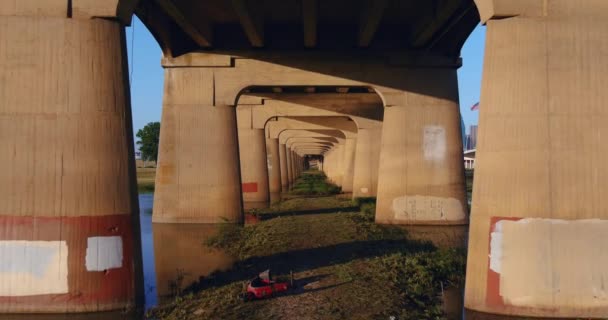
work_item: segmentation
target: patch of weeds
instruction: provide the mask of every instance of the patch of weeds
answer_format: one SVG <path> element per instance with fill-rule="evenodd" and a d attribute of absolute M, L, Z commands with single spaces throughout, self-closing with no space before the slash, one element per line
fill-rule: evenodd
<path fill-rule="evenodd" d="M 376 203 L 376 197 L 358 197 L 353 200 L 353 204 L 356 206 L 360 207 L 364 205 L 368 205 L 371 204 L 375 205 Z"/>
<path fill-rule="evenodd" d="M 138 192 L 141 193 L 153 193 L 155 190 L 155 186 L 154 182 L 138 182 Z"/>
<path fill-rule="evenodd" d="M 341 192 L 341 188 L 338 186 L 328 182 L 324 173 L 317 171 L 310 171 L 302 174 L 302 176 L 297 179 L 289 194 L 296 195 L 312 195 L 321 196 L 338 194 Z"/>
<path fill-rule="evenodd" d="M 399 319 L 415 320 L 422 319 L 443 319 L 441 291 L 446 288 L 453 287 L 461 288 L 464 283 L 466 256 L 463 250 L 457 249 L 440 249 L 434 251 L 411 254 L 401 253 L 396 253 L 386 256 L 374 258 L 370 263 L 378 272 L 378 280 L 393 288 L 399 294 L 399 299 L 394 299 L 395 303 L 387 311 Z"/>

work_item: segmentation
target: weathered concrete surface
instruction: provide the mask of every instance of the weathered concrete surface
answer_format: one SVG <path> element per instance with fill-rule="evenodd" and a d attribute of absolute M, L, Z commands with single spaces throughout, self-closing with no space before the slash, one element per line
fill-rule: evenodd
<path fill-rule="evenodd" d="M 156 291 L 160 302 L 168 302 L 174 299 L 176 294 L 178 294 L 192 284 L 198 282 L 201 277 L 205 277 L 216 271 L 223 271 L 229 269 L 236 260 L 228 254 L 220 250 L 203 245 L 209 239 L 219 232 L 220 226 L 216 224 L 183 224 L 153 223 L 154 249 L 154 263 L 156 278 Z"/>
<path fill-rule="evenodd" d="M 212 74 L 194 71 L 187 68 L 165 68 L 165 93 L 161 126 L 161 132 L 153 217 L 153 222 L 216 223 L 242 221 L 241 195 L 236 118 L 235 108 L 231 106 L 213 106 Z"/>
<path fill-rule="evenodd" d="M 607 259 L 605 249 L 608 212 L 604 203 L 608 195 L 605 183 L 608 173 L 606 162 L 608 146 L 603 138 L 608 134 L 608 114 L 605 108 L 608 94 L 605 86 L 608 72 L 608 36 L 608 3 L 604 1 L 517 1 L 521 6 L 511 7 L 519 17 L 488 21 L 477 152 L 471 218 L 465 306 L 474 310 L 508 315 L 583 318 L 604 318 L 608 312 L 608 291 L 604 284 Z M 542 5 L 541 10 L 531 10 L 534 3 Z M 489 5 L 491 1 L 479 1 L 479 5 Z M 488 18 L 501 16 L 500 10 Z"/>
<path fill-rule="evenodd" d="M 357 139 L 346 139 L 344 146 L 344 153 L 342 161 L 343 161 L 342 165 L 344 169 L 342 187 L 342 191 L 348 193 L 353 192 L 353 186 L 354 172 L 356 151 Z"/>
<path fill-rule="evenodd" d="M 377 193 L 379 160 L 381 144 L 380 145 L 382 131 L 381 127 L 368 129 L 360 128 L 357 135 L 357 142 L 355 154 L 355 161 L 353 183 L 353 198 L 362 197 L 375 197 Z"/>
<path fill-rule="evenodd" d="M 78 312 L 123 309 L 141 300 L 141 283 L 137 274 L 141 272 L 137 194 L 135 187 L 135 170 L 124 36 L 122 27 L 118 22 L 98 19 L 66 19 L 67 2 L 3 1 L 0 5 L 0 151 L 1 172 L 0 177 L 0 306 L 0 313 L 53 312 Z"/>
<path fill-rule="evenodd" d="M 286 150 L 287 172 L 287 176 L 288 186 L 290 189 L 293 183 L 293 167 L 292 154 L 292 150 L 288 147 L 286 145 Z"/>
<path fill-rule="evenodd" d="M 281 143 L 280 145 L 279 143 L 280 164 L 281 176 L 281 188 L 282 192 L 284 192 L 288 191 L 289 187 L 288 173 L 287 156 L 287 152 L 286 145 Z"/>
<path fill-rule="evenodd" d="M 266 145 L 266 141 L 264 133 L 264 129 L 239 129 L 238 133 L 239 137 L 239 148 L 241 175 L 242 187 L 241 185 L 244 208 L 256 208 L 263 207 L 269 203 L 269 181 Z"/>
<path fill-rule="evenodd" d="M 269 184 L 269 191 L 271 200 L 280 198 L 281 188 L 281 176 L 280 159 L 279 142 L 278 138 L 267 138 L 266 141 L 267 163 Z"/>
<path fill-rule="evenodd" d="M 385 108 L 378 180 L 376 222 L 381 223 L 410 224 L 468 224 L 467 207 L 462 160 L 462 147 L 456 70 L 444 70 L 427 70 L 427 74 L 418 80 L 444 92 L 442 97 L 418 95 L 408 92 L 395 93 L 395 105 Z"/>

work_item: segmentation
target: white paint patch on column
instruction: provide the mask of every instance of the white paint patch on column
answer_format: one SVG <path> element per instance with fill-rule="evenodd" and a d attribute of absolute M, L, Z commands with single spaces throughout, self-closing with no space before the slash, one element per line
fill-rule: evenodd
<path fill-rule="evenodd" d="M 110 269 L 122 267 L 123 253 L 123 249 L 122 238 L 119 236 L 110 236 L 108 237 L 89 237 L 87 240 L 87 247 L 85 261 L 86 259 L 86 267 L 87 271 L 102 271 Z"/>
<path fill-rule="evenodd" d="M 68 293 L 68 248 L 65 241 L 35 241 L 13 240 L 2 240 L 0 244 L 0 296 L 9 296 L 13 297 L 49 294 L 61 294 Z"/>
<path fill-rule="evenodd" d="M 395 220 L 424 221 L 457 221 L 465 219 L 465 213 L 462 204 L 458 199 L 452 198 L 445 198 L 429 196 L 422 196 L 417 195 L 413 196 L 405 196 L 394 198 L 392 204 L 392 208 Z"/>
<path fill-rule="evenodd" d="M 443 161 L 445 158 L 447 150 L 446 143 L 446 134 L 445 130 L 442 126 L 434 125 L 428 125 L 423 128 L 423 151 L 424 159 L 428 161 Z"/>
<path fill-rule="evenodd" d="M 504 220 L 496 222 L 494 230 L 491 234 L 490 245 L 490 266 L 489 266 L 491 270 L 497 273 L 501 273 L 502 249 L 502 225 Z"/>
<path fill-rule="evenodd" d="M 272 156 L 271 154 L 267 154 L 267 167 L 269 171 L 272 170 Z"/>
<path fill-rule="evenodd" d="M 565 310 L 569 308 L 580 310 L 586 308 L 608 307 L 608 251 L 605 246 L 608 241 L 608 220 L 591 219 L 583 220 L 565 220 L 531 218 L 515 221 L 501 220 L 492 234 L 490 250 L 490 268 L 500 275 L 500 295 L 506 305 L 521 307 L 541 308 Z"/>

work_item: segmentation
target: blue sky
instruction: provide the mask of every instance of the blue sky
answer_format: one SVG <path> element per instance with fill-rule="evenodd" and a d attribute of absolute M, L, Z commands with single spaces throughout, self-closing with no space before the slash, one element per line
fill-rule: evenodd
<path fill-rule="evenodd" d="M 138 18 L 134 17 L 132 26 L 126 29 L 130 72 L 132 73 L 131 86 L 131 91 L 133 114 L 133 127 L 135 132 L 146 124 L 153 121 L 160 121 L 163 90 L 163 70 L 160 65 L 161 51 L 155 40 Z M 478 123 L 478 111 L 470 111 L 470 107 L 479 100 L 485 36 L 485 27 L 478 26 L 471 35 L 465 44 L 462 51 L 463 66 L 458 70 L 461 113 L 468 131 L 469 125 Z"/>

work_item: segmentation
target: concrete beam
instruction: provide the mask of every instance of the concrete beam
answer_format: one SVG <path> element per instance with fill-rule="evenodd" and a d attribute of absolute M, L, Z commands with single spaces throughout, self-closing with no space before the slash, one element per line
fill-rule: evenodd
<path fill-rule="evenodd" d="M 209 24 L 201 20 L 193 20 L 186 17 L 174 3 L 172 0 L 155 0 L 156 2 L 163 10 L 195 43 L 201 47 L 210 47 L 212 44 L 212 33 Z"/>
<path fill-rule="evenodd" d="M 370 44 L 379 25 L 383 15 L 385 9 L 389 1 L 387 0 L 374 0 L 368 2 L 369 6 L 364 12 L 362 17 L 359 32 L 358 46 L 362 47 L 368 47 Z"/>
<path fill-rule="evenodd" d="M 244 0 L 231 0 L 232 6 L 239 19 L 244 31 L 253 47 L 264 47 L 263 15 L 257 10 L 259 8 L 253 7 L 260 4 L 253 5 L 250 1 Z"/>
<path fill-rule="evenodd" d="M 308 48 L 314 48 L 317 44 L 317 40 L 318 6 L 318 0 L 302 0 L 302 17 L 303 21 L 304 41 L 304 46 Z"/>

